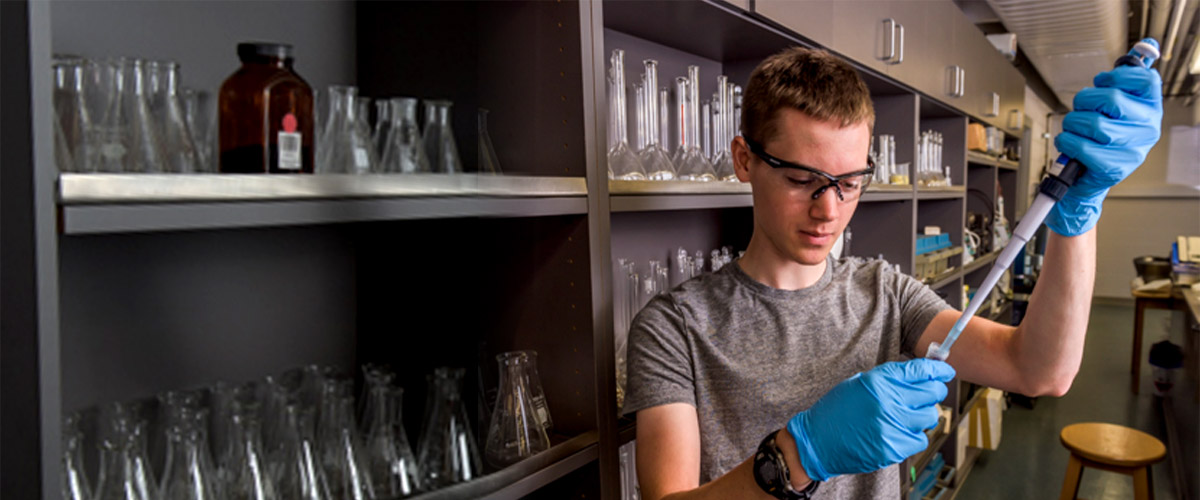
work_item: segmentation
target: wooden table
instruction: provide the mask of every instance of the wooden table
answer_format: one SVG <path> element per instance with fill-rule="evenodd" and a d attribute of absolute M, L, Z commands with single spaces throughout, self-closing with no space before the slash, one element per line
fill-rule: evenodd
<path fill-rule="evenodd" d="M 1131 293 L 1135 299 L 1135 314 L 1134 335 L 1131 362 L 1131 391 L 1135 394 L 1139 393 L 1143 333 L 1144 313 L 1146 309 L 1158 309 L 1187 311 L 1188 307 L 1181 288 L 1173 288 L 1169 291 L 1159 291 L 1151 292 L 1131 290 Z"/>

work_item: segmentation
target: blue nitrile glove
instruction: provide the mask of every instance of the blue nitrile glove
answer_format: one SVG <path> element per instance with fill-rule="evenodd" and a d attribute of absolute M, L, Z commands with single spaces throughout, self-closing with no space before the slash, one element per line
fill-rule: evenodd
<path fill-rule="evenodd" d="M 1095 87 L 1084 88 L 1074 97 L 1074 110 L 1066 115 L 1063 122 L 1063 132 L 1056 137 L 1055 146 L 1060 152 L 1083 163 L 1087 170 L 1050 212 L 1046 220 L 1047 226 L 1057 233 L 1066 236 L 1075 236 L 1090 230 L 1098 222 L 1102 203 L 1109 189 L 1125 178 L 1137 168 L 1160 137 L 1162 117 L 1162 80 L 1157 70 L 1132 66 L 1122 66 L 1100 73 L 1094 79 Z"/>
<path fill-rule="evenodd" d="M 937 426 L 938 414 L 935 405 L 947 396 L 946 383 L 954 378 L 955 370 L 946 362 L 922 358 L 903 362 L 891 362 L 853 376 L 840 383 L 827 393 L 809 409 L 799 413 L 788 422 L 787 429 L 796 442 L 800 460 L 808 476 L 814 480 L 825 481 L 836 475 L 871 472 L 899 462 L 927 448 L 928 442 L 923 430 Z"/>

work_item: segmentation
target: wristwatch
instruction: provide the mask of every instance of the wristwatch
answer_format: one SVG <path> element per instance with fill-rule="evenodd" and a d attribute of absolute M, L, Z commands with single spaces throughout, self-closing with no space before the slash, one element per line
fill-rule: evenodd
<path fill-rule="evenodd" d="M 787 500 L 809 500 L 815 492 L 820 482 L 813 479 L 803 491 L 798 491 L 792 487 L 790 480 L 790 472 L 782 452 L 777 445 L 775 439 L 777 431 L 772 431 L 764 439 L 759 446 L 754 459 L 754 475 L 757 483 L 763 491 L 778 499 Z"/>

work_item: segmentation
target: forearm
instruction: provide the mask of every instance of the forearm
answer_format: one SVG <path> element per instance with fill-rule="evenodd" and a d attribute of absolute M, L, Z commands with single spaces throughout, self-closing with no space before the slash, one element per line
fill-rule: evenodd
<path fill-rule="evenodd" d="M 758 485 L 754 477 L 753 466 L 754 458 L 752 456 L 724 475 L 697 488 L 686 491 L 682 491 L 663 496 L 662 500 L 710 500 L 731 498 L 773 500 L 773 497 L 764 492 Z M 807 486 L 810 480 L 801 466 L 794 440 L 786 429 L 781 429 L 776 436 L 776 442 L 785 457 L 791 476 L 793 488 L 800 490 Z"/>
<path fill-rule="evenodd" d="M 1022 323 L 1016 330 L 1017 340 L 1013 345 L 1016 350 L 1014 357 L 1026 391 L 1032 394 L 1047 394 L 1060 395 L 1066 392 L 1080 366 L 1090 310 L 1095 276 L 1096 246 L 1096 229 L 1077 236 L 1065 237 L 1050 231 L 1043 268 Z"/>

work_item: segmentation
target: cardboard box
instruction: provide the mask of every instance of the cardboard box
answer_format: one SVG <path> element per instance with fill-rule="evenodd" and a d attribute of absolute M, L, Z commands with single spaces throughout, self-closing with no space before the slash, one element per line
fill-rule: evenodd
<path fill-rule="evenodd" d="M 987 131 L 983 124 L 972 123 L 968 125 L 967 139 L 968 141 L 968 149 L 986 153 L 988 150 Z"/>
<path fill-rule="evenodd" d="M 983 449 L 994 450 L 998 448 L 1001 437 L 1003 405 L 1003 391 L 991 388 L 983 388 L 984 392 L 977 401 L 969 416 L 970 428 L 970 446 Z"/>

